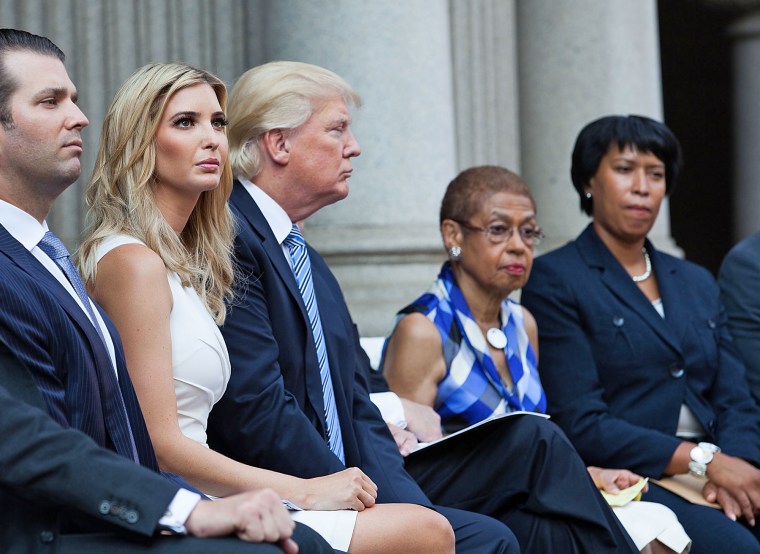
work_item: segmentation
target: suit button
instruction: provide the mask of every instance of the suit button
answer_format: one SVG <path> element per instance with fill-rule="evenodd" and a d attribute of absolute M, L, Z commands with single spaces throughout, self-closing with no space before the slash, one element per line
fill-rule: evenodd
<path fill-rule="evenodd" d="M 685 372 L 685 370 L 677 365 L 674 365 L 670 367 L 669 371 L 672 378 L 677 379 L 682 378 Z"/>
<path fill-rule="evenodd" d="M 47 530 L 40 532 L 40 538 L 41 542 L 46 543 L 50 543 L 54 541 L 55 536 L 53 532 L 48 530 Z"/>
<path fill-rule="evenodd" d="M 624 318 L 619 316 L 614 316 L 612 322 L 615 327 L 622 327 L 624 323 Z"/>
<path fill-rule="evenodd" d="M 99 512 L 104 515 L 108 514 L 111 510 L 111 506 L 110 502 L 106 501 L 102 501 L 99 507 Z"/>
<path fill-rule="evenodd" d="M 139 519 L 139 517 L 136 511 L 132 510 L 128 510 L 125 515 L 125 518 L 128 523 L 133 524 L 137 523 Z"/>

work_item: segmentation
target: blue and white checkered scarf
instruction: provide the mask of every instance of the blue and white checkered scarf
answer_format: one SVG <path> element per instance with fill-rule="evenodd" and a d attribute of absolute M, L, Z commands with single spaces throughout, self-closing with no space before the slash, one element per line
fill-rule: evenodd
<path fill-rule="evenodd" d="M 410 313 L 423 313 L 435 324 L 441 336 L 447 371 L 446 375 L 439 385 L 435 407 L 444 423 L 448 420 L 463 420 L 470 424 L 476 423 L 494 415 L 518 410 L 546 412 L 546 400 L 537 369 L 536 357 L 525 330 L 521 306 L 508 298 L 501 305 L 502 329 L 507 338 L 507 345 L 504 350 L 513 383 L 513 390 L 508 389 L 501 378 L 493 361 L 485 338 L 473 316 L 463 295 L 455 281 L 453 272 L 448 262 L 443 265 L 437 280 L 433 284 L 430 290 L 400 312 L 396 321 Z"/>

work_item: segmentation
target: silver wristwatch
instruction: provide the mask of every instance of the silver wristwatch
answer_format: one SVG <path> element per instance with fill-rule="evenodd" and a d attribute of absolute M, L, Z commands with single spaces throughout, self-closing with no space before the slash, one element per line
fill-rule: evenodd
<path fill-rule="evenodd" d="M 691 474 L 701 478 L 706 478 L 707 466 L 713 459 L 715 454 L 722 450 L 717 445 L 706 442 L 701 442 L 690 451 L 690 456 L 691 460 L 688 465 L 689 471 Z"/>

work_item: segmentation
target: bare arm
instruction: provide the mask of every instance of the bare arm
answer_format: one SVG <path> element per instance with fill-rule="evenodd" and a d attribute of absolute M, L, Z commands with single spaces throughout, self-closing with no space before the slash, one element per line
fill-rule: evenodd
<path fill-rule="evenodd" d="M 421 314 L 410 314 L 400 320 L 389 340 L 383 365 L 384 374 L 390 388 L 400 396 L 428 406 L 434 406 L 438 384 L 445 376 L 445 364 L 440 336 L 434 324 Z"/>
<path fill-rule="evenodd" d="M 361 510 L 374 504 L 377 486 L 356 467 L 329 476 L 306 480 L 242 464 L 224 456 L 185 436 L 179 428 L 172 369 L 171 339 L 169 319 L 172 308 L 172 296 L 163 262 L 153 251 L 140 245 L 129 244 L 118 247 L 102 258 L 98 265 L 98 278 L 91 292 L 117 326 L 123 343 L 128 367 L 160 465 L 164 469 L 181 475 L 198 488 L 213 496 L 227 496 L 256 488 L 269 487 L 301 507 L 331 509 L 350 508 Z"/>

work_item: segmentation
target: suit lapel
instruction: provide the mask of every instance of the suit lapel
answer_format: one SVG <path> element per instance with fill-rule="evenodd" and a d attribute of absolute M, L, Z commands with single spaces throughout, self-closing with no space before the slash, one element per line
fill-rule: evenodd
<path fill-rule="evenodd" d="M 91 321 L 82 309 L 72 297 L 48 270 L 20 243 L 9 234 L 5 228 L 0 225 L 0 251 L 8 257 L 14 264 L 26 273 L 47 290 L 57 301 L 87 338 L 97 364 L 107 364 L 107 368 L 111 366 L 110 356 Z"/>
<path fill-rule="evenodd" d="M 236 179 L 231 196 L 231 202 L 237 207 L 241 214 L 259 237 L 270 261 L 275 268 L 293 299 L 298 305 L 301 311 L 302 318 L 308 323 L 308 315 L 299 289 L 291 268 L 284 256 L 281 245 L 277 242 L 267 221 L 260 209 L 242 185 Z"/>
<path fill-rule="evenodd" d="M 651 249 L 653 267 L 657 275 L 662 276 L 658 280 L 658 284 L 665 314 L 664 323 L 670 331 L 670 336 L 680 344 L 680 339 L 684 336 L 686 327 L 690 324 L 691 318 L 686 309 L 689 301 L 685 295 L 684 283 L 678 278 L 678 267 L 671 258 Z"/>
<path fill-rule="evenodd" d="M 141 422 L 140 429 L 144 431 L 144 423 L 133 391 L 131 399 L 124 396 L 123 385 L 128 391 L 132 390 L 127 371 L 124 366 L 120 367 L 119 390 L 112 390 L 111 385 L 117 385 L 110 354 L 94 325 L 85 312 L 55 277 L 20 243 L 15 239 L 0 224 L 0 252 L 43 287 L 58 303 L 85 336 L 95 367 L 99 398 L 92 404 L 101 406 L 102 410 L 98 417 L 102 418 L 113 441 L 119 444 L 118 452 L 132 460 L 129 431 L 136 423 L 136 417 Z M 149 468 L 158 469 L 146 430 L 143 436 L 139 437 L 141 444 L 136 444 L 140 458 Z M 101 309 L 101 315 L 106 322 L 115 347 L 118 351 L 118 334 Z M 132 402 L 126 415 L 118 406 L 117 394 L 121 395 L 126 407 L 128 400 Z M 68 368 L 72 372 L 78 368 Z M 76 400 L 86 402 L 85 398 Z"/>
<path fill-rule="evenodd" d="M 648 298 L 644 295 L 625 270 L 600 239 L 590 224 L 577 241 L 580 254 L 589 267 L 599 270 L 600 279 L 609 292 L 613 295 L 623 304 L 638 314 L 644 322 L 652 328 L 663 341 L 680 354 L 679 342 L 669 326 L 651 304 Z M 670 271 L 669 264 L 663 263 L 664 257 L 657 255 L 653 246 L 647 239 L 646 248 L 652 258 L 654 275 L 662 275 L 664 271 Z M 665 305 L 666 291 L 670 285 L 669 279 L 658 279 L 661 296 Z M 666 305 L 666 318 L 668 313 Z M 663 288 L 665 281 L 667 285 Z"/>
<path fill-rule="evenodd" d="M 241 216 L 258 236 L 270 262 L 274 267 L 281 281 L 285 286 L 291 298 L 295 302 L 299 309 L 307 340 L 305 346 L 305 358 L 304 384 L 308 399 L 319 419 L 322 433 L 326 436 L 326 427 L 324 401 L 320 374 L 312 330 L 304 302 L 291 268 L 284 256 L 281 245 L 277 241 L 266 219 L 258 206 L 240 182 L 236 180 L 234 184 L 230 200 Z M 314 292 L 318 297 L 318 290 Z"/>
<path fill-rule="evenodd" d="M 157 472 L 159 471 L 158 463 L 155 454 L 147 429 L 140 406 L 129 375 L 123 350 L 116 327 L 103 310 L 95 303 L 96 307 L 99 311 L 113 342 L 118 373 L 118 386 L 124 405 L 137 452 L 140 464 Z M 110 356 L 108 369 L 111 369 Z"/>

